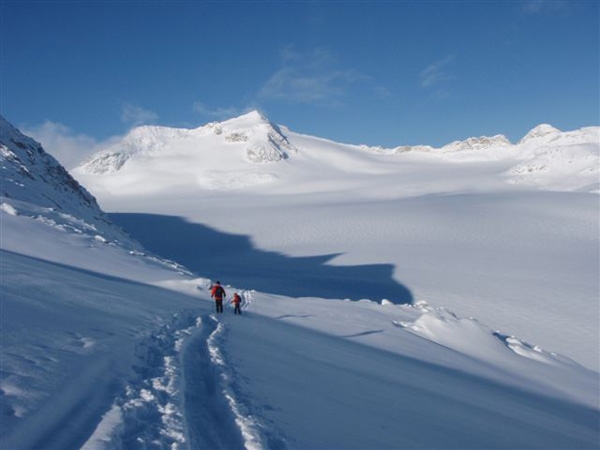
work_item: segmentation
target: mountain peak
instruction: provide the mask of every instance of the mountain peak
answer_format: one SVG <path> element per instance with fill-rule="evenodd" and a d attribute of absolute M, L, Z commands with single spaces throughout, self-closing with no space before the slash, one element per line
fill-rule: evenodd
<path fill-rule="evenodd" d="M 121 170 L 127 165 L 135 165 L 142 161 L 146 164 L 160 164 L 170 160 L 173 165 L 175 156 L 178 162 L 186 161 L 184 171 L 189 167 L 196 167 L 208 160 L 217 159 L 230 166 L 240 163 L 264 163 L 277 162 L 288 158 L 289 154 L 297 151 L 284 132 L 256 109 L 240 116 L 221 122 L 213 122 L 195 129 L 174 128 L 155 126 L 144 126 L 133 129 L 119 142 L 93 155 L 72 171 L 78 174 L 86 173 L 99 175 L 115 173 Z"/>
<path fill-rule="evenodd" d="M 558 129 L 548 124 L 540 124 L 528 132 L 519 142 L 520 145 L 534 139 L 545 138 L 558 135 L 562 132 Z"/>
<path fill-rule="evenodd" d="M 264 115 L 255 109 L 245 114 L 219 123 L 213 123 L 206 125 L 215 134 L 224 136 L 226 142 L 233 143 L 246 143 L 246 159 L 250 162 L 256 163 L 275 162 L 288 158 L 290 152 L 296 152 L 297 150 L 290 142 L 285 134 L 277 125 L 273 123 Z"/>
<path fill-rule="evenodd" d="M 251 110 L 251 111 L 241 115 L 237 118 L 246 118 L 259 121 L 268 122 L 269 122 L 268 118 L 258 110 Z"/>
<path fill-rule="evenodd" d="M 263 114 L 257 110 L 253 110 L 241 115 L 224 121 L 219 123 L 218 125 L 228 127 L 226 126 L 241 128 L 250 128 L 262 125 L 273 125 L 269 119 Z"/>

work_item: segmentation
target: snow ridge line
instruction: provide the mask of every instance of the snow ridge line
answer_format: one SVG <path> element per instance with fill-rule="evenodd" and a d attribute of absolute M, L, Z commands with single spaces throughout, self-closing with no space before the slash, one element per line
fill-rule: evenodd
<path fill-rule="evenodd" d="M 220 382 L 221 392 L 225 398 L 234 417 L 237 426 L 241 432 L 246 450 L 262 450 L 267 448 L 259 420 L 249 412 L 247 408 L 237 399 L 232 385 L 235 378 L 233 372 L 227 364 L 219 345 L 226 331 L 225 325 L 221 322 L 213 315 L 209 317 L 218 324 L 207 340 L 208 348 L 212 364 L 218 369 Z"/>

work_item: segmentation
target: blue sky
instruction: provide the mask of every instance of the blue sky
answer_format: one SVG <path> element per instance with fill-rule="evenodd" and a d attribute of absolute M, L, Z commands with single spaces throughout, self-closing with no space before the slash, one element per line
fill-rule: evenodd
<path fill-rule="evenodd" d="M 598 1 L 425 1 L 177 1 L 163 2 L 119 1 L 1 1 L 0 22 L 1 49 L 0 112 L 10 121 L 41 138 L 83 151 L 142 123 L 192 128 L 258 108 L 273 121 L 297 131 L 347 143 L 392 146 L 411 144 L 441 145 L 472 136 L 505 134 L 514 142 L 539 123 L 549 123 L 565 131 L 599 124 L 600 17 Z"/>

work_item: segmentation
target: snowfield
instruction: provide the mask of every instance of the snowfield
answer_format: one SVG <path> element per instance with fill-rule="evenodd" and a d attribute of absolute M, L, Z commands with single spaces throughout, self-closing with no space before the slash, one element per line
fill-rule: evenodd
<path fill-rule="evenodd" d="M 142 132 L 155 140 L 156 127 L 137 129 L 113 147 L 87 160 L 72 174 L 96 195 L 105 210 L 120 216 L 111 216 L 148 248 L 199 273 L 249 288 L 290 295 L 379 300 L 386 297 L 398 304 L 423 299 L 436 306 L 449 308 L 462 316 L 475 317 L 503 333 L 514 334 L 554 352 L 562 353 L 599 372 L 599 212 L 600 126 L 564 133 L 546 124 L 536 127 L 514 145 L 503 136 L 472 138 L 427 151 L 405 147 L 386 149 L 342 144 L 292 132 L 286 127 L 274 125 L 258 112 L 252 112 L 244 116 L 191 130 L 161 128 L 161 152 L 134 145 Z M 280 150 L 287 157 L 258 163 L 247 160 L 247 148 L 260 145 Z M 117 169 L 97 171 L 97 164 L 107 154 L 128 155 L 127 161 Z M 203 253 L 200 242 L 214 249 Z M 226 138 L 232 135 L 247 137 L 238 141 Z M 522 170 L 529 165 L 544 169 Z M 199 244 L 192 252 L 190 240 Z"/>
<path fill-rule="evenodd" d="M 516 184 L 507 182 L 506 172 L 518 165 L 515 146 L 504 144 L 509 154 L 490 158 L 431 152 L 366 149 L 299 135 L 254 114 L 189 132 L 162 129 L 161 139 L 141 129 L 127 151 L 110 150 L 99 171 L 94 159 L 73 173 L 111 214 L 107 218 L 84 189 L 58 189 L 45 170 L 56 162 L 4 121 L 1 132 L 3 183 L 0 201 L 2 312 L 0 449 L 222 448 L 275 449 L 491 448 L 592 449 L 600 442 L 598 339 L 598 195 L 587 171 L 572 183 L 557 175 Z M 224 314 L 216 314 L 208 290 L 216 278 L 224 283 L 228 298 L 238 291 L 243 299 L 243 316 L 234 316 L 229 303 Z M 597 165 L 598 143 L 581 144 L 581 133 L 569 137 L 543 126 L 534 139 L 563 138 L 593 155 Z M 209 138 L 211 146 L 201 148 L 197 134 Z M 77 183 L 60 173 L 60 180 L 75 188 Z M 261 149 L 258 163 L 246 150 Z"/>

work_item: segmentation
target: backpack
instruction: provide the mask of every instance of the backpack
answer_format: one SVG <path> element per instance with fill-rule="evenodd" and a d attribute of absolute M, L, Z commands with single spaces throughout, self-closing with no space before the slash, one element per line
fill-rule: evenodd
<path fill-rule="evenodd" d="M 214 296 L 216 298 L 222 298 L 225 291 L 224 290 L 221 285 L 217 285 L 213 287 L 212 292 L 212 296 Z"/>

